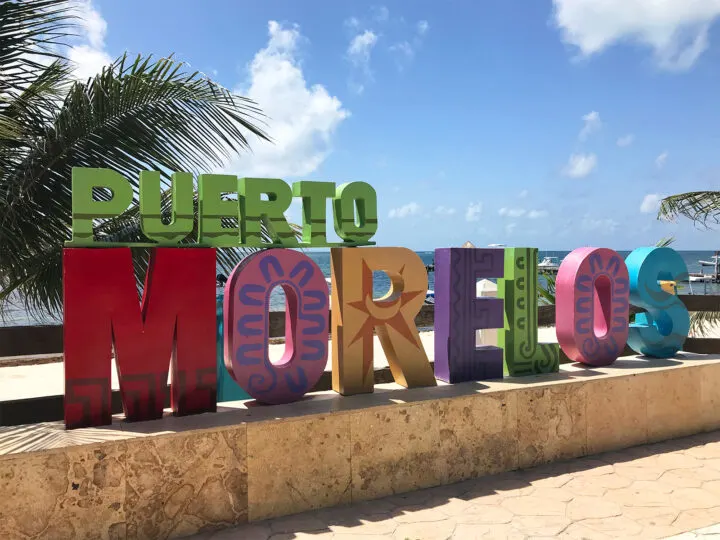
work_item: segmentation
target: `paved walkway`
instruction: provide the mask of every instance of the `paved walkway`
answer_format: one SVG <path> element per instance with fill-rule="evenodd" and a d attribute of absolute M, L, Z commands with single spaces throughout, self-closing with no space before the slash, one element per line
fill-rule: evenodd
<path fill-rule="evenodd" d="M 708 528 L 720 522 L 720 431 L 707 434 L 504 474 L 343 507 L 322 510 L 256 523 L 218 532 L 192 536 L 196 540 L 276 540 L 305 539 L 320 540 L 387 539 L 410 540 L 510 538 L 515 539 L 566 538 L 571 539 L 642 538 L 719 538 L 720 527 Z"/>

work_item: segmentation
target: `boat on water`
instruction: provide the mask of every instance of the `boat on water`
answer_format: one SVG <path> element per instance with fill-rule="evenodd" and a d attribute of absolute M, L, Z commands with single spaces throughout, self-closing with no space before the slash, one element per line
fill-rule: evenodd
<path fill-rule="evenodd" d="M 559 258 L 555 257 L 544 257 L 542 261 L 538 263 L 538 270 L 540 271 L 553 272 L 557 272 L 560 266 Z"/>
<path fill-rule="evenodd" d="M 699 260 L 698 263 L 702 266 L 720 266 L 720 262 L 717 260 L 720 259 L 720 255 L 716 252 L 715 255 L 712 256 L 709 261 L 705 260 Z"/>
<path fill-rule="evenodd" d="M 689 283 L 702 282 L 712 282 L 714 278 L 711 274 L 695 273 L 691 273 L 693 274 L 689 274 Z"/>

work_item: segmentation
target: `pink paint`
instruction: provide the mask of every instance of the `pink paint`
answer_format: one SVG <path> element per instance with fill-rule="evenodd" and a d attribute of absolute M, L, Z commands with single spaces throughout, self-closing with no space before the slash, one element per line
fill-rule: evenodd
<path fill-rule="evenodd" d="M 298 400 L 315 386 L 325 370 L 328 354 L 328 318 L 329 300 L 328 287 L 322 272 L 315 262 L 301 252 L 281 249 L 270 249 L 250 255 L 235 268 L 226 285 L 224 305 L 225 365 L 233 378 L 249 395 L 260 402 L 272 404 L 287 403 Z M 268 315 L 270 295 L 275 286 L 282 286 L 287 299 L 286 316 L 286 344 L 285 353 L 279 362 L 271 363 L 268 354 L 269 322 Z"/>
<path fill-rule="evenodd" d="M 605 248 L 579 248 L 570 253 L 562 262 L 556 280 L 556 334 L 561 348 L 571 360 L 594 366 L 605 366 L 613 363 L 624 350 L 628 337 L 629 299 L 629 283 L 628 270 L 623 260 L 615 251 Z"/>

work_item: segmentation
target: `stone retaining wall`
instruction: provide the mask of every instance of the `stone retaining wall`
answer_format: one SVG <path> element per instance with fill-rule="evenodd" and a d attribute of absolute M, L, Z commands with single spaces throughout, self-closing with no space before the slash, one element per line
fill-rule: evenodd
<path fill-rule="evenodd" d="M 213 528 L 365 500 L 486 475 L 720 428 L 720 357 L 685 354 L 683 359 L 659 361 L 623 357 L 610 367 L 587 369 L 564 365 L 559 374 L 407 390 L 392 384 L 379 386 L 373 395 L 342 397 L 330 392 L 314 394 L 301 402 L 285 406 L 266 407 L 241 404 L 224 404 L 219 413 L 133 424 L 117 421 L 112 427 L 65 431 L 61 424 L 51 423 L 0 429 L 0 528 L 3 538 L 135 538 L 148 539 L 173 538 Z"/>

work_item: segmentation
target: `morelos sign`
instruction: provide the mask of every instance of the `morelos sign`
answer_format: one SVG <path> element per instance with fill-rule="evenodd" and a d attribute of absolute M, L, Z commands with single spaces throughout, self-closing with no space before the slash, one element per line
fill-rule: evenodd
<path fill-rule="evenodd" d="M 121 215 L 133 201 L 133 187 L 117 173 L 101 169 L 73 169 L 73 236 L 64 252 L 65 420 L 69 428 L 111 423 L 111 354 L 114 347 L 123 406 L 128 420 L 161 418 L 169 371 L 172 410 L 179 415 L 216 411 L 216 380 L 215 249 L 229 246 L 280 247 L 332 247 L 332 318 L 328 329 L 329 292 L 324 276 L 315 262 L 297 249 L 266 249 L 247 257 L 232 271 L 224 297 L 225 366 L 235 381 L 258 402 L 273 404 L 296 401 L 315 386 L 328 361 L 328 333 L 332 333 L 332 389 L 344 395 L 373 391 L 373 330 L 377 333 L 396 382 L 407 387 L 436 385 L 436 379 L 452 383 L 558 371 L 560 346 L 572 360 L 595 366 L 612 364 L 627 344 L 639 353 L 660 358 L 671 357 L 681 349 L 689 329 L 689 314 L 678 298 L 661 290 L 658 280 L 682 280 L 688 273 L 682 258 L 670 248 L 638 248 L 624 260 L 612 249 L 579 248 L 564 259 L 556 280 L 557 344 L 537 343 L 537 250 L 533 248 L 485 249 L 448 248 L 435 250 L 435 362 L 433 371 L 414 323 L 428 287 L 426 268 L 417 254 L 405 248 L 376 247 L 350 250 L 343 247 L 369 245 L 377 227 L 377 203 L 374 188 L 364 183 L 297 182 L 291 187 L 277 179 L 240 179 L 226 175 L 199 175 L 197 243 L 186 243 L 195 229 L 193 178 L 184 172 L 173 175 L 172 200 L 161 200 L 159 173 L 146 171 L 140 175 L 140 225 L 149 242 L 132 245 L 155 246 L 139 303 L 130 246 L 95 241 L 92 220 Z M 273 364 L 268 357 L 268 309 L 271 290 L 281 285 L 287 297 L 285 355 Z M 302 200 L 302 241 L 283 217 L 294 195 Z M 373 301 L 372 272 L 379 270 L 387 272 L 393 286 L 386 297 Z M 498 278 L 498 298 L 476 298 L 475 286 L 477 278 Z M 475 329 L 499 328 L 499 347 L 475 347 Z M 334 228 L 343 243 L 326 242 L 326 199 L 333 199 Z M 628 325 L 630 303 L 647 310 Z M 162 221 L 162 208 L 171 207 L 171 222 Z M 97 201 L 92 194 L 98 188 L 105 188 Z"/>

